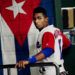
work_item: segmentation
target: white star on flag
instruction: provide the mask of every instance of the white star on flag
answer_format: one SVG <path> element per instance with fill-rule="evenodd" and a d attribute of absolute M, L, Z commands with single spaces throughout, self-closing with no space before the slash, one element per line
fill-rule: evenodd
<path fill-rule="evenodd" d="M 6 9 L 11 10 L 12 10 L 14 14 L 14 19 L 18 14 L 19 13 L 27 14 L 22 8 L 23 4 L 24 6 L 25 1 L 18 3 L 14 0 L 12 0 L 12 6 L 7 7 Z"/>

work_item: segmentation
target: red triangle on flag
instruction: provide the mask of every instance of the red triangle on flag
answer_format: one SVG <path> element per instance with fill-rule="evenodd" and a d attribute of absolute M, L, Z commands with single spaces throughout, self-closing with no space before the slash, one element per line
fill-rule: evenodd
<path fill-rule="evenodd" d="M 37 1 L 31 0 L 25 0 L 27 1 L 23 0 L 10 0 L 4 1 L 6 0 L 1 0 L 0 3 L 0 12 L 2 16 L 6 22 L 13 33 L 15 37 L 20 45 L 21 46 L 22 46 L 27 36 L 30 26 L 32 22 L 32 15 L 34 8 L 38 6 L 40 2 L 40 0 L 35 0 Z"/>

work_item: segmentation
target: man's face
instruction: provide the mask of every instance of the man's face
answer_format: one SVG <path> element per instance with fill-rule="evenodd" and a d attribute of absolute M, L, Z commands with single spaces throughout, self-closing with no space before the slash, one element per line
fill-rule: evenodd
<path fill-rule="evenodd" d="M 48 24 L 48 17 L 45 16 L 41 13 L 35 13 L 34 17 L 33 15 L 33 20 L 34 22 L 36 27 L 40 30 L 47 26 Z"/>

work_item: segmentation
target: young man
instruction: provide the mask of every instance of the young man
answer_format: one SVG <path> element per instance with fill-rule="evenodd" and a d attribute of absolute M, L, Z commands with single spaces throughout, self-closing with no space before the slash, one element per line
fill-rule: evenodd
<path fill-rule="evenodd" d="M 37 49 L 39 49 L 39 53 L 35 55 L 30 58 L 27 59 L 29 60 L 19 61 L 16 65 L 17 67 L 26 68 L 24 67 L 30 63 L 35 63 L 41 60 L 44 62 L 52 62 L 56 63 L 59 67 L 60 71 L 60 75 L 65 75 L 65 70 L 63 64 L 64 62 L 62 56 L 62 50 L 70 46 L 70 42 L 68 38 L 66 38 L 66 36 L 60 31 L 61 30 L 57 28 L 52 25 L 49 25 L 48 22 L 48 17 L 45 9 L 41 7 L 37 7 L 37 9 L 36 7 L 33 13 L 33 20 L 35 25 L 37 29 L 39 29 L 40 32 L 38 36 L 37 42 L 36 46 L 37 44 Z M 50 66 L 46 67 L 45 68 L 44 75 L 56 75 L 55 70 L 55 68 L 53 67 L 48 67 Z"/>

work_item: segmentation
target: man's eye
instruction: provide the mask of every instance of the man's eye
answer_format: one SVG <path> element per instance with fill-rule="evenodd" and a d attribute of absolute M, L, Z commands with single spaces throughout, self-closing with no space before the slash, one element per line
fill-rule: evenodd
<path fill-rule="evenodd" d="M 40 17 L 38 17 L 38 19 L 43 19 Z"/>

